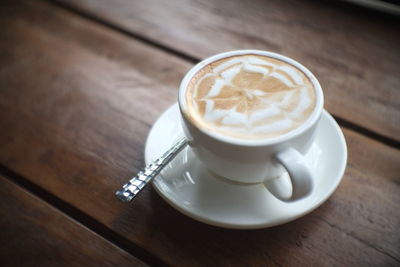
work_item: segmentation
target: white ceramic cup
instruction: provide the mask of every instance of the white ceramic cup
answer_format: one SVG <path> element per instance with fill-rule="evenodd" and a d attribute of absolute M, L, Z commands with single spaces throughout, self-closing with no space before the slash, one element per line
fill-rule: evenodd
<path fill-rule="evenodd" d="M 237 50 L 218 54 L 202 61 L 193 67 L 185 76 L 180 85 L 178 102 L 183 121 L 183 129 L 191 147 L 198 158 L 213 172 L 233 181 L 246 184 L 253 183 L 262 183 L 269 184 L 287 171 L 292 185 L 292 194 L 288 197 L 280 194 L 278 190 L 269 190 L 273 195 L 283 201 L 295 201 L 309 195 L 313 191 L 314 178 L 310 169 L 304 159 L 304 155 L 310 148 L 314 140 L 317 125 L 320 119 L 323 109 L 323 92 L 317 79 L 307 68 L 294 60 L 279 54 L 265 51 L 253 50 Z M 194 74 L 207 65 L 223 58 L 247 54 L 252 54 L 270 57 L 286 62 L 298 68 L 310 79 L 314 87 L 316 98 L 315 108 L 307 120 L 299 127 L 287 133 L 274 138 L 256 140 L 240 139 L 227 136 L 208 130 L 199 127 L 189 119 L 186 98 L 186 92 L 188 85 Z"/>

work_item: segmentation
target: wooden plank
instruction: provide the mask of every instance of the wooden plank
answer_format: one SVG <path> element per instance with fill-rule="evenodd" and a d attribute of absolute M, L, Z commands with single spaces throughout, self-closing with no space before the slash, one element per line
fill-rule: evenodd
<path fill-rule="evenodd" d="M 234 0 L 230 1 L 196 0 L 187 1 L 175 0 L 168 1 L 156 0 L 145 0 L 132 2 L 127 0 L 110 1 L 104 0 L 57 0 L 67 6 L 133 33 L 199 59 L 224 51 L 248 48 L 274 51 L 296 59 L 309 68 L 320 80 L 326 96 L 326 108 L 335 115 L 390 138 L 400 141 L 400 107 L 398 99 L 400 98 L 400 52 L 400 24 L 394 21 L 343 8 L 343 6 L 325 1 L 246 1 Z"/>
<path fill-rule="evenodd" d="M 149 187 L 130 205 L 117 202 L 113 192 L 143 165 L 143 146 L 151 124 L 161 112 L 176 100 L 176 86 L 190 64 L 60 9 L 56 9 L 45 2 L 38 1 L 22 5 L 12 11 L 1 13 L 0 20 L 4 26 L 0 43 L 0 51 L 7 51 L 0 70 L 0 148 L 0 164 L 9 168 L 73 206 L 116 233 L 145 249 L 170 265 L 309 265 L 325 266 L 340 265 L 397 266 L 400 262 L 400 233 L 398 229 L 400 214 L 396 204 L 400 201 L 399 175 L 400 152 L 349 130 L 345 131 L 350 153 L 349 163 L 343 183 L 327 203 L 308 216 L 283 226 L 254 231 L 233 231 L 208 226 L 189 219 L 174 210 L 158 197 Z"/>
<path fill-rule="evenodd" d="M 1 230 L 0 239 L 1 244 L 0 253 L 0 261 L 3 266 L 123 266 L 148 266 L 141 261 L 107 241 L 38 198 L 16 185 L 0 175 L 0 226 Z"/>

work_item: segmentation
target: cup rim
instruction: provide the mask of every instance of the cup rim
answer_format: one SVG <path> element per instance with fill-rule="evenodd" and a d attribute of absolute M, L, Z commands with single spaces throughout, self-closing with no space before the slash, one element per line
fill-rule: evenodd
<path fill-rule="evenodd" d="M 323 92 L 319 82 L 312 72 L 303 65 L 295 60 L 280 54 L 268 51 L 247 49 L 245 50 L 237 50 L 220 53 L 205 59 L 193 66 L 185 75 L 180 84 L 178 96 L 178 103 L 182 116 L 188 121 L 197 129 L 204 134 L 212 138 L 225 143 L 243 146 L 262 146 L 275 144 L 287 141 L 305 132 L 317 123 L 322 113 L 324 101 Z M 261 139 L 243 139 L 224 135 L 218 132 L 211 132 L 196 125 L 196 123 L 191 120 L 187 114 L 187 106 L 185 94 L 188 87 L 188 84 L 194 75 L 205 66 L 215 61 L 232 56 L 244 55 L 251 54 L 269 57 L 283 61 L 298 68 L 301 71 L 309 78 L 314 88 L 316 96 L 316 104 L 312 113 L 306 121 L 302 125 L 295 129 L 277 137 Z"/>

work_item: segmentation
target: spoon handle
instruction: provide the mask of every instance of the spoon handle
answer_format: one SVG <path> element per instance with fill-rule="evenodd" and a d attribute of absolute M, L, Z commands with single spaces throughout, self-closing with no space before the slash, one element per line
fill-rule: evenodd
<path fill-rule="evenodd" d="M 130 202 L 154 177 L 158 175 L 163 168 L 188 144 L 187 138 L 182 138 L 160 157 L 148 165 L 135 176 L 119 190 L 116 193 L 117 198 L 123 202 Z"/>

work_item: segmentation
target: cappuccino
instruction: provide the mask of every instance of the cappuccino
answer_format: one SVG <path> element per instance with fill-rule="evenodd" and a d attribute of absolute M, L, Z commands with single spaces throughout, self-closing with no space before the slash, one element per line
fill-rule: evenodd
<path fill-rule="evenodd" d="M 301 125 L 309 118 L 316 106 L 316 95 L 313 85 L 307 76 L 295 66 L 280 60 L 264 56 L 250 54 L 229 57 L 212 62 L 201 69 L 192 77 L 186 90 L 187 116 L 192 122 L 200 128 L 227 136 L 243 139 L 262 139 L 278 137 L 295 129 Z"/>

